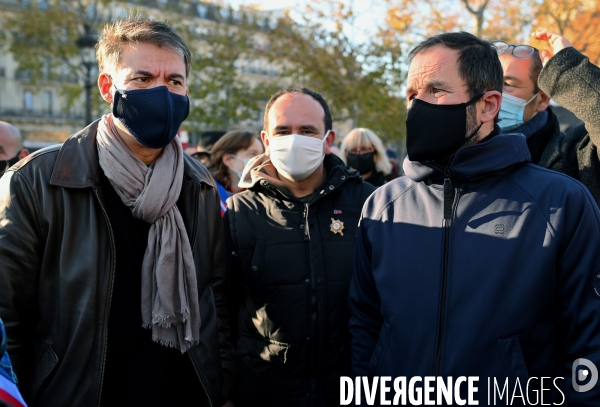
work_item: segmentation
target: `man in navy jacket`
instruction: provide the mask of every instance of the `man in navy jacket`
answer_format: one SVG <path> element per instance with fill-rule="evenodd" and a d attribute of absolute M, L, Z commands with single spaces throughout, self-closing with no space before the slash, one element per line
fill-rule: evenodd
<path fill-rule="evenodd" d="M 594 385 L 600 361 L 600 213 L 590 193 L 578 180 L 531 164 L 526 139 L 522 134 L 503 134 L 495 124 L 501 101 L 503 71 L 492 45 L 467 33 L 450 33 L 428 38 L 409 54 L 407 137 L 408 159 L 403 163 L 406 175 L 377 190 L 365 203 L 356 242 L 355 269 L 350 291 L 353 376 L 367 376 L 372 387 L 375 378 L 390 377 L 388 401 L 396 394 L 409 404 L 461 404 L 470 398 L 482 405 L 559 404 L 573 406 L 596 405 L 600 399 L 600 383 Z"/>

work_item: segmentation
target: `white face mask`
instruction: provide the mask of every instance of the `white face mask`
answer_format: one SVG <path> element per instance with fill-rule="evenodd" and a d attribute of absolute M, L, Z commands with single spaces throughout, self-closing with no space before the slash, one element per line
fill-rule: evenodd
<path fill-rule="evenodd" d="M 269 136 L 269 154 L 271 161 L 279 173 L 286 178 L 297 181 L 303 180 L 312 174 L 319 166 L 322 162 L 324 157 L 323 145 L 329 134 L 330 130 L 328 130 L 323 139 L 295 134 L 275 137 Z"/>
<path fill-rule="evenodd" d="M 527 104 L 531 102 L 540 93 L 538 92 L 533 97 L 528 100 L 526 100 L 507 94 L 502 93 L 502 99 L 498 125 L 505 131 L 514 129 L 524 124 L 524 110 Z"/>
<path fill-rule="evenodd" d="M 244 171 L 247 164 L 251 159 L 252 158 L 242 158 L 232 154 L 229 154 L 236 159 L 243 161 L 243 167 L 241 171 L 239 171 L 236 169 L 232 167 L 228 167 L 235 172 L 239 179 L 241 179 Z"/>

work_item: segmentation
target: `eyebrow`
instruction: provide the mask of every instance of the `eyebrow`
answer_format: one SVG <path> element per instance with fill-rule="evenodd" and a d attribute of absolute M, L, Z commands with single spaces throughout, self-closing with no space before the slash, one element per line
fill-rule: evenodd
<path fill-rule="evenodd" d="M 502 79 L 507 80 L 511 80 L 515 81 L 519 83 L 521 83 L 521 80 L 518 78 L 514 76 L 508 75 L 507 75 Z"/>
<path fill-rule="evenodd" d="M 153 77 L 154 75 L 152 72 L 144 70 L 137 70 L 133 73 L 136 75 L 143 75 L 149 77 Z M 185 77 L 181 74 L 175 72 L 168 74 L 168 78 L 177 78 L 185 81 Z"/>
<path fill-rule="evenodd" d="M 317 130 L 319 129 L 315 126 L 311 125 L 300 125 L 302 126 L 298 126 L 303 130 Z M 279 125 L 274 128 L 275 131 L 284 130 L 286 130 L 293 126 L 290 125 Z"/>
<path fill-rule="evenodd" d="M 445 89 L 451 86 L 447 83 L 442 81 L 436 80 L 431 80 L 431 81 L 426 82 L 424 87 L 435 87 L 435 88 L 439 87 Z M 414 86 L 410 86 L 406 89 L 406 93 L 408 94 L 414 91 Z"/>

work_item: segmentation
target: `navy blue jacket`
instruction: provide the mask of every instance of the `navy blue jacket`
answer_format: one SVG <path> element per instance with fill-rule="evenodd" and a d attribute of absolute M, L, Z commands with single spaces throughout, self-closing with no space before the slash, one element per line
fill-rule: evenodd
<path fill-rule="evenodd" d="M 600 213 L 589 191 L 579 182 L 567 176 L 531 164 L 525 137 L 515 134 L 500 134 L 486 141 L 459 149 L 447 171 L 422 163 L 406 161 L 404 167 L 407 176 L 392 181 L 377 190 L 364 204 L 355 250 L 355 268 L 350 290 L 353 376 L 438 376 L 479 376 L 479 405 L 487 405 L 487 378 L 497 378 L 502 384 L 508 377 L 511 394 L 517 377 L 524 389 L 529 377 L 565 377 L 557 381 L 566 397 L 566 405 L 598 405 L 600 398 L 600 382 L 588 393 L 575 393 L 571 383 L 571 367 L 576 358 L 587 358 L 600 367 Z M 553 392 L 546 391 L 544 402 L 561 401 L 562 395 L 554 388 Z M 546 381 L 545 388 L 552 387 L 552 381 Z"/>

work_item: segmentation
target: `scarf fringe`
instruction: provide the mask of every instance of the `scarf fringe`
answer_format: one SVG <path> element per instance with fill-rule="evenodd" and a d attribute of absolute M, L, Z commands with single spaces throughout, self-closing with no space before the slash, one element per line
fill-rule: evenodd
<path fill-rule="evenodd" d="M 145 326 L 157 325 L 163 328 L 169 328 L 172 326 L 178 326 L 179 324 L 186 323 L 189 318 L 189 309 L 183 309 L 180 311 L 176 311 L 175 315 L 170 315 L 162 316 L 154 314 L 152 316 L 152 321 L 150 324 L 146 323 Z"/>
<path fill-rule="evenodd" d="M 181 347 L 177 344 L 173 342 L 160 338 L 152 334 L 152 340 L 157 343 L 168 348 L 171 348 L 180 350 L 182 354 L 199 344 L 200 340 L 195 340 L 191 337 L 184 337 L 185 347 Z"/>

